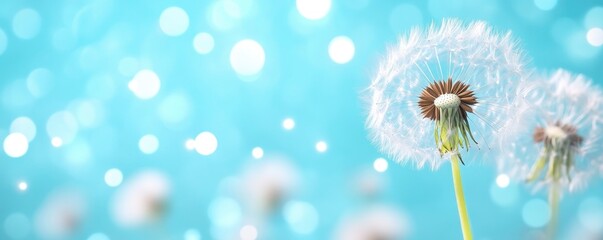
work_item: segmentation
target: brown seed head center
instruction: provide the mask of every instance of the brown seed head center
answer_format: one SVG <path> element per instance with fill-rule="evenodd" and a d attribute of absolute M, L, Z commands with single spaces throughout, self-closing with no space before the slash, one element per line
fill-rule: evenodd
<path fill-rule="evenodd" d="M 555 138 L 559 138 L 560 135 L 568 142 L 571 147 L 578 147 L 583 143 L 583 139 L 577 132 L 577 128 L 574 126 L 569 124 L 565 124 L 559 121 L 546 127 L 536 127 L 533 136 L 534 142 L 539 143 L 543 142 L 546 144 L 550 144 Z M 556 132 L 561 131 L 558 133 Z"/>
<path fill-rule="evenodd" d="M 467 112 L 473 112 L 473 106 L 478 103 L 473 91 L 468 89 L 470 86 L 460 81 L 453 82 L 452 78 L 448 78 L 448 80 L 437 81 L 428 85 L 422 92 L 419 98 L 418 104 L 421 110 L 423 117 L 433 120 L 440 120 L 440 111 L 434 102 L 439 96 L 446 94 L 454 94 L 460 99 L 459 110 L 464 120 L 467 120 Z"/>

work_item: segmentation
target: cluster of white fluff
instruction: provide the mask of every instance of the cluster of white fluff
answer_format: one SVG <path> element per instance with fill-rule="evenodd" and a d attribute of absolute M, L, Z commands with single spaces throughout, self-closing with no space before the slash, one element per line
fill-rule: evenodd
<path fill-rule="evenodd" d="M 372 240 L 381 239 L 385 240 L 404 239 L 409 235 L 409 226 L 407 217 L 397 209 L 386 205 L 373 205 L 359 212 L 350 215 L 342 219 L 335 233 L 334 239 L 339 240 Z"/>
<path fill-rule="evenodd" d="M 480 21 L 464 24 L 458 20 L 445 20 L 439 25 L 432 24 L 427 30 L 412 29 L 409 35 L 401 37 L 398 44 L 389 48 L 381 62 L 367 92 L 368 115 L 366 124 L 372 139 L 385 153 L 398 162 L 405 163 L 410 162 L 420 168 L 428 164 L 433 170 L 450 159 L 447 155 L 441 156 L 434 141 L 434 121 L 423 117 L 417 102 L 422 91 L 430 83 L 451 78 L 469 85 L 469 90 L 473 90 L 478 102 L 473 108 L 474 113 L 468 113 L 469 125 L 478 143 L 469 153 L 489 153 L 482 155 L 473 155 L 497 160 L 498 170 L 518 180 L 525 180 L 531 167 L 541 154 L 543 143 L 535 143 L 532 136 L 536 127 L 544 127 L 557 121 L 575 126 L 583 141 L 575 155 L 575 164 L 570 170 L 569 177 L 562 178 L 560 184 L 567 190 L 572 191 L 584 186 L 589 178 L 598 174 L 603 175 L 603 93 L 582 75 L 575 75 L 561 69 L 550 75 L 539 75 L 524 69 L 524 57 L 510 33 L 498 34 L 485 23 Z M 550 179 L 533 184 L 538 188 L 549 185 Z M 461 153 L 466 160 L 465 153 Z"/>
<path fill-rule="evenodd" d="M 288 161 L 283 158 L 279 157 L 272 158 L 268 157 L 268 159 L 250 165 L 242 175 L 241 184 L 240 188 L 242 197 L 251 209 L 252 215 L 259 216 L 266 216 L 276 211 L 284 202 L 288 200 L 290 196 L 295 190 L 299 183 L 299 174 L 297 169 Z"/>
<path fill-rule="evenodd" d="M 163 173 L 153 170 L 146 170 L 136 174 L 126 181 L 117 191 L 114 198 L 113 207 L 113 216 L 118 224 L 124 227 L 138 227 L 154 223 L 163 218 L 165 213 L 164 209 L 167 203 L 170 192 L 170 185 L 168 179 Z"/>
<path fill-rule="evenodd" d="M 408 36 L 401 37 L 398 44 L 388 49 L 387 54 L 380 63 L 376 74 L 368 90 L 368 118 L 366 123 L 372 139 L 387 154 L 398 162 L 411 162 L 419 168 L 428 165 L 434 170 L 448 160 L 448 156 L 441 157 L 434 142 L 434 121 L 423 118 L 417 103 L 421 92 L 431 82 L 444 80 L 451 76 L 454 81 L 459 80 L 470 85 L 470 89 L 474 91 L 478 101 L 473 114 L 469 114 L 469 123 L 478 143 L 474 150 L 480 149 L 484 152 L 497 146 L 493 137 L 503 131 L 515 121 L 513 112 L 516 104 L 515 99 L 525 94 L 523 87 L 527 74 L 524 68 L 524 57 L 510 33 L 500 35 L 484 22 L 478 21 L 466 25 L 458 20 L 444 20 L 440 26 L 433 24 L 425 31 L 413 29 Z"/>
<path fill-rule="evenodd" d="M 582 143 L 574 156 L 575 164 L 570 170 L 569 178 L 565 177 L 561 178 L 559 183 L 566 190 L 573 191 L 585 186 L 589 178 L 599 173 L 603 165 L 603 92 L 592 85 L 590 80 L 582 75 L 576 75 L 564 70 L 560 69 L 551 74 L 535 75 L 529 80 L 533 87 L 529 94 L 523 100 L 524 109 L 516 114 L 516 122 L 515 127 L 506 132 L 499 137 L 501 146 L 506 146 L 507 151 L 502 152 L 499 157 L 497 163 L 499 171 L 510 176 L 514 179 L 521 180 L 527 178 L 531 167 L 538 158 L 542 150 L 542 143 L 535 143 L 531 137 L 535 127 L 545 127 L 558 121 L 572 125 L 577 128 L 577 134 L 584 138 Z M 546 179 L 535 184 L 536 189 L 552 184 Z"/>
<path fill-rule="evenodd" d="M 49 195 L 37 212 L 35 220 L 35 224 L 39 239 L 70 239 L 82 226 L 86 211 L 86 206 L 84 197 L 80 192 L 73 190 L 60 190 Z"/>

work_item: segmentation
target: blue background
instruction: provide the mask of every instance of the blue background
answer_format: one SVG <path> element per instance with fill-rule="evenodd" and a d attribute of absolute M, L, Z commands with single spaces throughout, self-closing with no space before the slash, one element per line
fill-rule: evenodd
<path fill-rule="evenodd" d="M 208 211 L 211 201 L 224 195 L 219 186 L 224 179 L 241 173 L 252 159 L 250 150 L 260 145 L 266 155 L 286 155 L 300 172 L 302 184 L 294 198 L 311 204 L 319 214 L 319 226 L 309 234 L 296 234 L 280 213 L 272 216 L 273 239 L 330 239 L 343 215 L 376 202 L 397 206 L 412 223 L 408 239 L 461 239 L 449 164 L 435 171 L 390 163 L 386 172 L 377 174 L 386 184 L 375 199 L 363 200 L 351 187 L 360 172 L 373 171 L 373 160 L 382 156 L 367 138 L 364 122 L 366 111 L 361 96 L 386 48 L 415 25 L 424 26 L 448 16 L 468 20 L 485 20 L 502 32 L 511 30 L 530 59 L 529 65 L 546 71 L 561 67 L 591 77 L 597 85 L 603 84 L 603 50 L 586 42 L 588 27 L 603 27 L 603 16 L 598 15 L 585 27 L 585 17 L 590 10 L 603 3 L 595 1 L 540 0 L 536 3 L 552 6 L 550 10 L 539 9 L 533 1 L 515 0 L 394 1 L 334 0 L 326 17 L 318 20 L 304 19 L 297 10 L 295 1 L 250 0 L 229 2 L 239 3 L 244 15 L 239 19 L 225 17 L 222 22 L 211 21 L 211 7 L 221 1 L 167 1 L 67 0 L 55 1 L 3 0 L 0 6 L 0 47 L 0 137 L 5 138 L 14 119 L 23 115 L 31 118 L 37 127 L 37 134 L 24 157 L 12 158 L 0 153 L 0 239 L 9 239 L 7 219 L 13 213 L 23 213 L 30 221 L 18 226 L 27 239 L 38 239 L 33 223 L 36 212 L 48 194 L 65 186 L 83 191 L 89 209 L 83 224 L 72 238 L 83 239 L 98 231 L 111 239 L 148 239 L 148 229 L 125 229 L 115 223 L 110 212 L 110 203 L 116 189 L 105 185 L 104 174 L 109 168 L 120 168 L 125 179 L 144 169 L 157 169 L 169 177 L 173 187 L 165 227 L 173 239 L 182 239 L 188 229 L 197 229 L 204 239 L 217 239 Z M 524 205 L 532 199 L 547 199 L 544 192 L 533 193 L 528 187 L 512 183 L 507 189 L 496 186 L 494 165 L 486 158 L 462 167 L 466 195 L 475 239 L 531 239 L 540 229 L 526 225 L 526 218 L 540 218 L 545 212 L 525 213 Z M 68 108 L 76 100 L 96 100 L 102 116 L 94 127 L 79 130 L 73 143 L 58 148 L 53 147 L 45 130 L 49 115 Z M 603 212 L 603 186 L 601 178 L 594 178 L 585 191 L 563 196 L 560 215 L 560 239 L 576 239 L 574 232 L 584 232 L 580 216 L 589 211 L 583 202 L 587 199 Z M 265 53 L 265 63 L 260 74 L 251 80 L 238 76 L 230 64 L 230 52 L 236 42 L 250 38 L 261 44 Z M 139 62 L 135 67 L 152 69 L 161 79 L 161 87 L 154 99 L 140 100 L 127 87 L 134 74 L 120 70 L 124 57 Z M 159 21 L 162 10 L 176 5 L 187 12 L 191 24 L 183 34 L 173 37 L 162 32 Z M 30 39 L 20 39 L 14 30 L 28 27 L 13 23 L 14 15 L 23 8 L 32 8 L 40 14 L 39 31 Z M 353 59 L 345 64 L 333 63 L 328 54 L 329 41 L 340 34 L 353 40 L 355 48 Z M 184 142 L 203 131 L 211 131 L 218 140 L 218 149 L 208 157 L 184 148 Z M 36 68 L 46 68 L 52 73 L 51 80 L 43 87 L 47 94 L 35 98 L 27 88 L 27 77 Z M 158 108 L 169 96 L 181 96 L 189 107 L 174 106 L 170 113 L 183 114 L 183 121 L 167 124 Z M 215 46 L 209 54 L 197 54 L 192 41 L 199 31 L 213 35 Z M 156 154 L 144 155 L 138 147 L 139 137 L 150 133 L 158 137 L 160 144 Z M 326 153 L 317 152 L 314 145 L 322 139 L 329 145 Z M 284 118 L 294 118 L 295 128 L 289 131 L 282 128 Z M 27 181 L 28 189 L 21 192 L 17 186 L 20 181 Z M 266 239 L 259 228 L 259 239 Z"/>

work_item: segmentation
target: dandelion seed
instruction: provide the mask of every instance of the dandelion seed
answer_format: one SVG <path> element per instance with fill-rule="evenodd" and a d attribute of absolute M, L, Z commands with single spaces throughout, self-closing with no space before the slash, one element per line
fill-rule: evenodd
<path fill-rule="evenodd" d="M 369 88 L 369 109 L 367 126 L 374 141 L 382 151 L 398 162 L 413 162 L 418 168 L 428 165 L 435 170 L 443 163 L 451 160 L 458 207 L 465 239 L 471 239 L 468 216 L 465 206 L 460 175 L 459 163 L 465 163 L 461 155 L 461 150 L 468 150 L 473 146 L 487 150 L 491 149 L 499 134 L 515 122 L 514 111 L 520 97 L 526 94 L 523 56 L 509 33 L 498 35 L 486 23 L 479 21 L 464 25 L 459 20 L 443 20 L 441 26 L 431 25 L 426 32 L 415 28 L 395 46 L 391 48 L 380 64 L 376 75 Z"/>

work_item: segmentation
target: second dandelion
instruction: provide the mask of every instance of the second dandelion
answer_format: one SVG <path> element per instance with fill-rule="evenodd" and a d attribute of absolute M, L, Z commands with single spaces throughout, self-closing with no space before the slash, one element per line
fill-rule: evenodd
<path fill-rule="evenodd" d="M 472 239 L 471 231 L 462 186 L 460 171 L 460 164 L 464 164 L 460 150 L 468 150 L 473 146 L 488 149 L 499 132 L 513 121 L 513 107 L 516 103 L 515 99 L 522 94 L 524 74 L 523 56 L 509 33 L 498 35 L 485 22 L 474 22 L 466 25 L 457 20 L 444 20 L 440 26 L 433 25 L 426 31 L 414 29 L 406 36 L 401 38 L 398 44 L 390 49 L 381 63 L 368 91 L 369 112 L 367 126 L 374 141 L 386 153 L 400 162 L 413 162 L 418 168 L 428 164 L 432 169 L 436 169 L 443 163 L 450 159 L 457 203 L 464 239 Z"/>
<path fill-rule="evenodd" d="M 506 152 L 498 158 L 497 164 L 500 173 L 509 175 L 513 179 L 533 183 L 534 189 L 548 188 L 550 213 L 548 239 L 554 239 L 557 231 L 558 211 L 559 202 L 563 192 L 572 192 L 581 188 L 594 176 L 598 175 L 603 166 L 603 117 L 603 92 L 592 84 L 590 80 L 583 75 L 573 74 L 563 69 L 559 69 L 549 76 L 545 74 L 533 77 L 531 83 L 536 87 L 526 98 L 524 103 L 517 115 L 519 124 L 500 139 L 502 144 L 509 146 Z"/>

